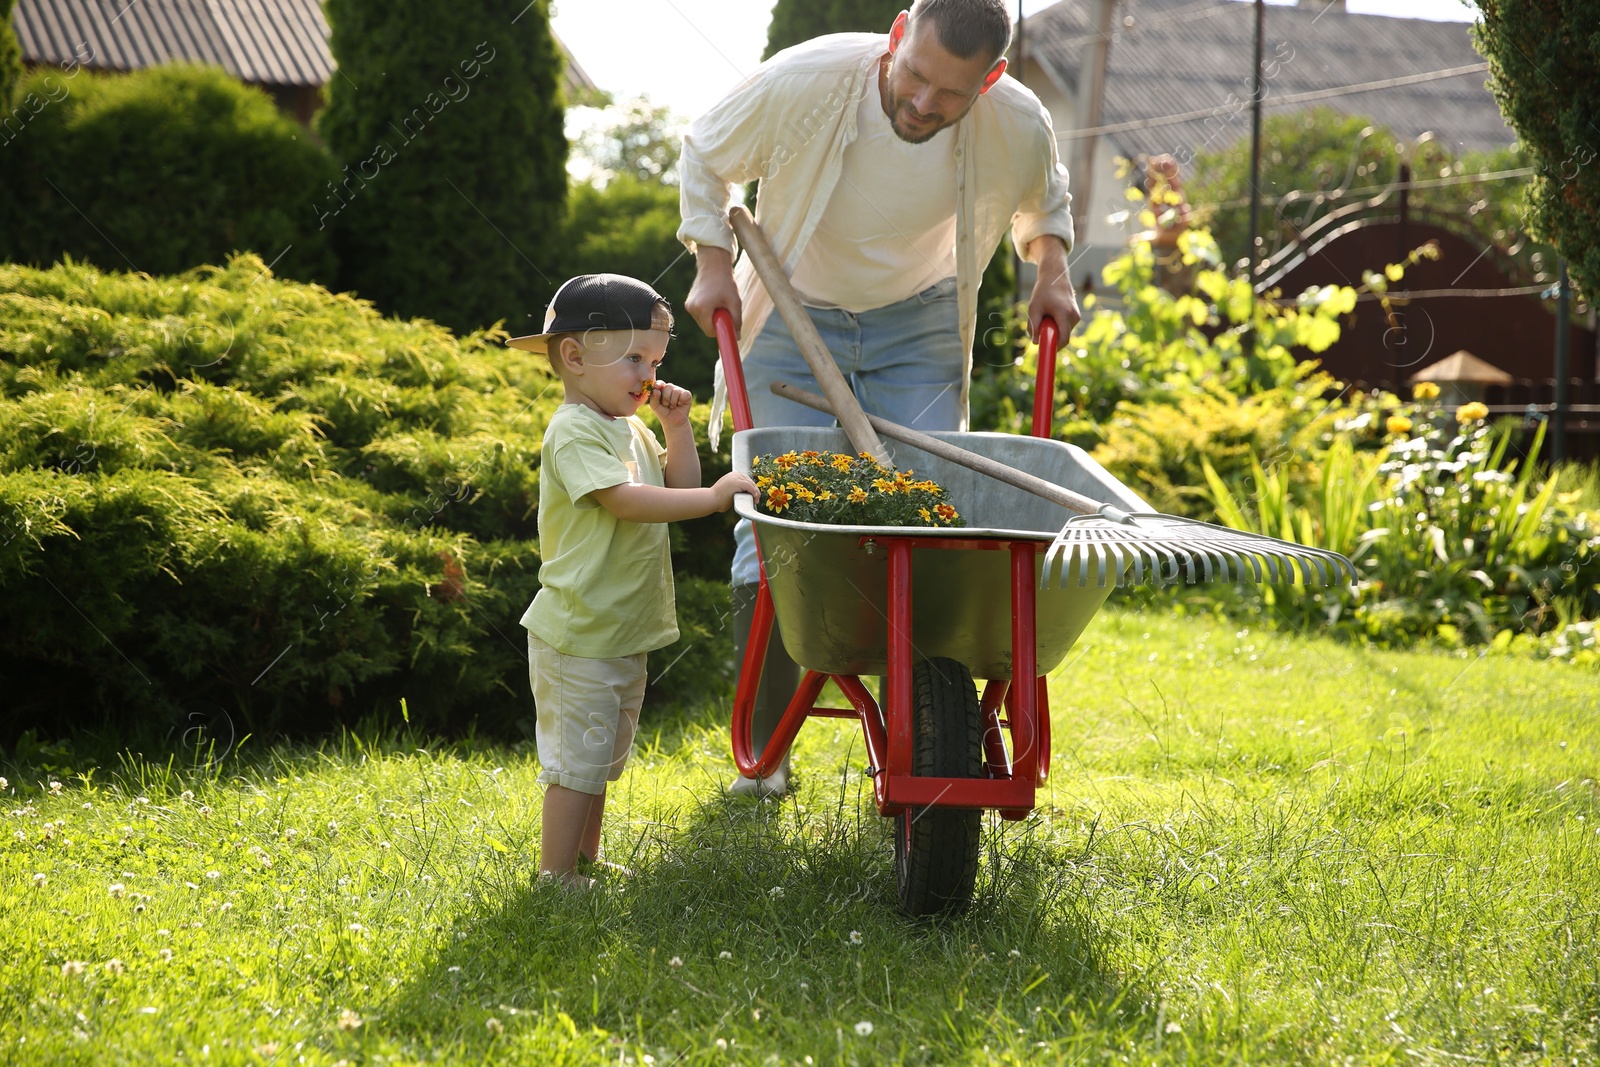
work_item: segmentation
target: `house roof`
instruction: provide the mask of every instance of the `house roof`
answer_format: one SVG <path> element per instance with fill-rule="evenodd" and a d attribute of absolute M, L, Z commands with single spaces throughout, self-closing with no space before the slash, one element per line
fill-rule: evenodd
<path fill-rule="evenodd" d="M 130 71 L 172 61 L 189 61 L 219 65 L 241 81 L 264 85 L 317 87 L 327 83 L 335 67 L 328 43 L 330 31 L 319 0 L 17 0 L 12 19 L 26 61 L 39 64 L 69 63 L 86 44 L 93 50 L 91 58 L 77 57 L 88 69 Z M 564 80 L 568 92 L 594 88 L 594 83 L 557 40 L 566 59 Z"/>
<path fill-rule="evenodd" d="M 1265 85 L 1264 109 L 1273 113 L 1323 105 L 1348 114 L 1368 116 L 1405 138 L 1431 131 L 1454 150 L 1506 147 L 1515 141 L 1486 85 L 1486 68 L 1472 43 L 1468 24 L 1347 13 L 1341 10 L 1268 5 L 1265 9 L 1263 59 L 1272 75 Z M 1124 0 L 1118 5 L 1108 62 L 1101 130 L 1131 154 L 1218 150 L 1249 134 L 1254 5 L 1230 0 Z M 1092 56 L 1100 0 L 1063 0 L 1024 21 L 1026 57 L 1039 63 L 1064 92 L 1072 93 L 1079 70 Z M 1298 95 L 1376 83 L 1392 83 L 1369 91 L 1332 93 L 1312 100 L 1294 100 Z M 1442 71 L 1457 71 L 1449 76 L 1423 77 Z"/>

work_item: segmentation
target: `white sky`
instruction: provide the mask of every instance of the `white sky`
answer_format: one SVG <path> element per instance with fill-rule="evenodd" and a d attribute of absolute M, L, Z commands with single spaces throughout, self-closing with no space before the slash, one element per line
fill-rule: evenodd
<path fill-rule="evenodd" d="M 684 118 L 692 118 L 710 106 L 744 74 L 757 66 L 764 47 L 772 0 L 558 0 L 554 5 L 553 27 L 589 75 L 602 88 L 623 99 L 643 93 L 658 105 L 667 105 Z M 1460 0 L 1348 0 L 1349 11 L 1398 17 L 1469 21 L 1476 12 Z M 1054 0 L 1021 0 L 1024 13 L 1030 15 L 1051 5 Z"/>

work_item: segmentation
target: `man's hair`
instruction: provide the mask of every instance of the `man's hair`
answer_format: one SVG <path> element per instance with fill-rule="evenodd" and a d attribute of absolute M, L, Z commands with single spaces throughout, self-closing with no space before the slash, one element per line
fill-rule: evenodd
<path fill-rule="evenodd" d="M 1006 0 L 916 0 L 910 10 L 910 30 L 926 21 L 935 28 L 940 45 L 954 56 L 965 60 L 978 54 L 996 61 L 1007 51 L 1011 40 L 1012 24 Z"/>

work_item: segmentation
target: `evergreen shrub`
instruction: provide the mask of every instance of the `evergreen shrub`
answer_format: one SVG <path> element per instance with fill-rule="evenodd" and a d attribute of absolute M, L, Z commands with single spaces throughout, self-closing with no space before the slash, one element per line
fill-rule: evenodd
<path fill-rule="evenodd" d="M 215 66 L 168 65 L 123 75 L 95 75 L 76 69 L 69 75 L 50 66 L 31 73 L 18 85 L 17 99 L 40 102 L 0 153 L 0 259 L 45 266 L 68 256 L 107 269 L 170 274 L 221 261 L 234 251 L 254 251 L 270 262 L 278 275 L 304 280 L 333 280 L 334 255 L 327 231 L 318 227 L 313 204 L 336 171 L 329 156 L 303 127 L 279 112 L 264 91 L 242 84 Z"/>
<path fill-rule="evenodd" d="M 493 329 L 458 339 L 431 322 L 386 320 L 365 301 L 274 278 L 257 255 L 242 256 L 175 277 L 114 274 L 71 262 L 46 270 L 0 266 L 0 587 L 9 608 L 0 618 L 0 675 L 9 681 L 5 732 L 90 725 L 182 727 L 195 714 L 228 716 L 236 731 L 313 731 L 375 715 L 394 721 L 404 698 L 411 723 L 426 729 L 532 733 L 521 614 L 537 589 L 536 518 L 540 441 L 561 390 L 542 357 L 507 349 Z M 652 676 L 676 659 L 669 682 L 649 698 L 699 699 L 727 688 L 731 656 L 725 623 L 729 523 L 721 516 L 674 538 L 694 541 L 677 564 L 684 643 L 652 656 Z"/>

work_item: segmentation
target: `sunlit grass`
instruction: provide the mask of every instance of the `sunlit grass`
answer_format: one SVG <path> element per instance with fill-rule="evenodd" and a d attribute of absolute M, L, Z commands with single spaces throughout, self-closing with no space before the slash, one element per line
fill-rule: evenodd
<path fill-rule="evenodd" d="M 533 888 L 540 798 L 534 754 L 521 748 L 357 739 L 267 750 L 254 740 L 210 770 L 147 753 L 81 776 L 44 769 L 65 755 L 7 767 L 0 861 L 0 1063 L 480 1063 L 993 1063 L 1589 1063 L 1600 1048 L 1600 723 L 1596 672 L 1518 658 L 1378 653 L 1207 622 L 1107 611 L 1051 680 L 1056 763 L 1033 820 L 990 824 L 976 907 L 957 921 L 918 925 L 895 915 L 887 823 L 872 812 L 858 731 L 824 720 L 801 733 L 799 798 L 761 805 L 720 797 L 730 770 L 722 711 L 647 721 L 632 767 L 612 796 L 606 848 L 637 872 L 624 886 L 579 898 Z"/>

